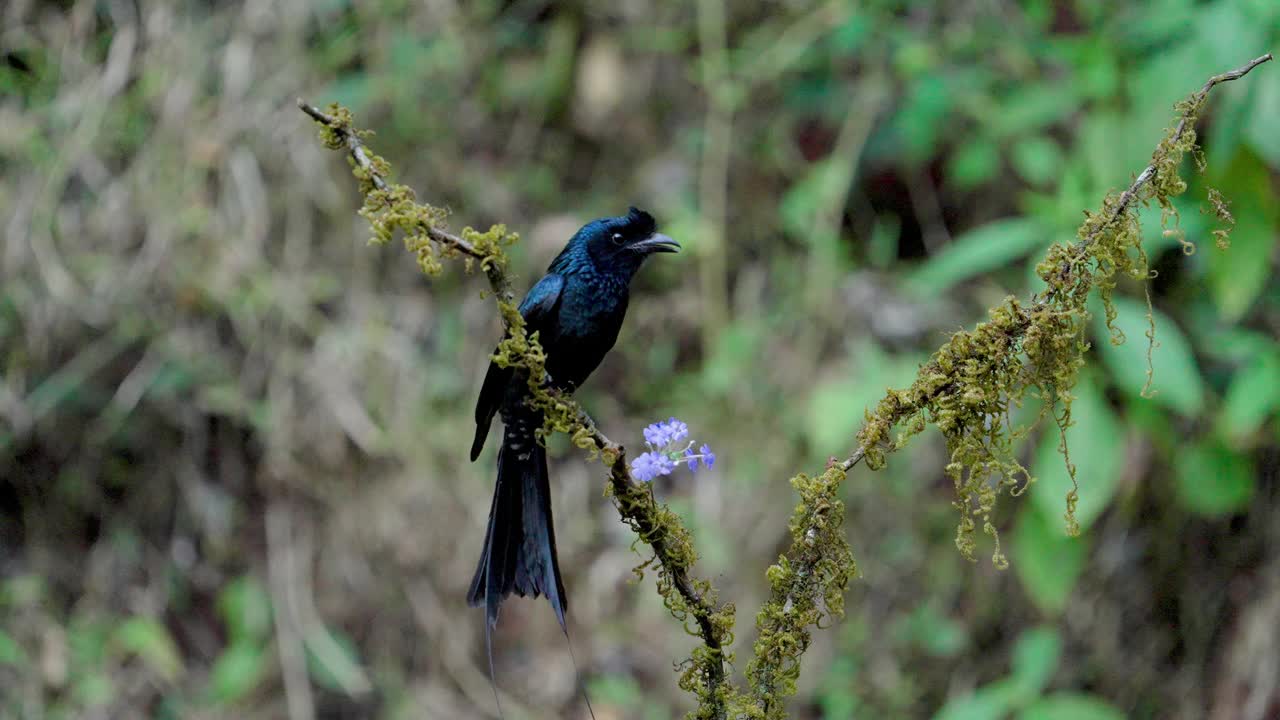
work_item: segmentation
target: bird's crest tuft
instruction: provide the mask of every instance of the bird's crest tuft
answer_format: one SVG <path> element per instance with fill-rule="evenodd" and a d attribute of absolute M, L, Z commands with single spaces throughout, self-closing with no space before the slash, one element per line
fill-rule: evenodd
<path fill-rule="evenodd" d="M 637 235 L 649 235 L 656 231 L 656 222 L 653 216 L 648 212 L 635 207 L 631 206 L 627 215 L 625 221 L 629 229 L 635 231 Z"/>

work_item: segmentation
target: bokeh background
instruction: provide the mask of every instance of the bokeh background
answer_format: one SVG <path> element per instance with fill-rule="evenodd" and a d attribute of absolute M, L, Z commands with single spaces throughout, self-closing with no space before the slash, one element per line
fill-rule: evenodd
<path fill-rule="evenodd" d="M 616 2 L 6 0 L 0 21 L 0 716 L 20 718 L 492 718 L 480 615 L 463 604 L 490 502 L 493 451 L 468 464 L 472 402 L 499 327 L 482 280 L 454 268 L 429 281 L 398 246 L 371 247 L 345 159 L 322 148 L 294 99 L 348 104 L 404 182 L 455 213 L 454 227 L 505 222 L 522 233 L 513 264 L 523 290 L 583 221 L 643 205 L 687 248 L 644 268 L 619 345 L 579 396 L 613 438 L 636 445 L 644 424 L 676 414 L 721 456 L 713 472 L 664 478 L 655 490 L 689 521 L 703 558 L 696 569 L 738 605 L 738 672 L 746 662 L 767 566 L 785 546 L 791 475 L 850 452 L 865 407 L 913 372 L 949 332 L 974 324 L 1004 295 L 1031 293 L 1035 259 L 1144 165 L 1179 100 L 1210 76 L 1280 47 L 1280 5 L 1270 0 L 862 2 Z M 1021 450 L 1040 483 L 997 513 L 1010 570 L 958 555 L 943 444 L 928 432 L 876 474 L 859 468 L 845 484 L 849 538 L 861 567 L 843 621 L 817 635 L 792 712 L 796 718 L 1280 718 L 1280 284 L 1274 276 L 1280 227 L 1280 65 L 1215 90 L 1200 130 L 1207 163 L 1178 207 L 1193 256 L 1145 210 L 1157 326 L 1154 399 L 1141 398 L 1146 350 L 1142 287 L 1122 284 L 1119 322 L 1131 341 L 1115 348 L 1095 326 L 1070 438 L 1082 485 L 1080 538 L 1063 535 L 1064 472 L 1054 431 L 1032 433 Z M 577 668 L 545 602 L 509 602 L 494 641 L 506 717 L 585 717 L 584 685 L 599 718 L 667 719 L 689 709 L 672 667 L 693 645 L 631 568 L 645 561 L 604 496 L 602 470 L 558 439 L 552 442 L 556 516 Z M 1238 220 L 1229 252 L 1214 249 L 1202 201 L 1209 186 L 1223 190 Z"/>

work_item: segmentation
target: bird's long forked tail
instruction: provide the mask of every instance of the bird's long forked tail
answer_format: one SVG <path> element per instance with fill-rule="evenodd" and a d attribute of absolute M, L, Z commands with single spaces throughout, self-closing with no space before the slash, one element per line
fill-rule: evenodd
<path fill-rule="evenodd" d="M 554 536 L 549 479 L 545 448 L 532 438 L 514 437 L 508 430 L 498 456 L 498 471 L 483 551 L 467 597 L 469 606 L 486 608 L 485 639 L 491 681 L 497 702 L 497 689 L 493 663 L 492 636 L 502 602 L 513 592 L 521 596 L 546 596 L 555 612 L 561 627 L 567 636 L 565 594 L 559 568 Z"/>
<path fill-rule="evenodd" d="M 507 436 L 499 453 L 498 473 L 483 552 L 468 594 L 469 605 L 486 609 L 485 640 L 491 681 L 501 714 L 493 663 L 492 636 L 502 602 L 513 592 L 522 596 L 546 596 L 568 641 L 565 594 L 555 544 L 548 471 L 545 448 L 537 442 Z M 591 718 L 596 718 L 584 687 L 582 691 Z M 576 677 L 578 663 L 573 659 Z M 568 650 L 573 657 L 571 640 Z"/>
<path fill-rule="evenodd" d="M 559 568 L 554 535 L 550 490 L 545 448 L 531 438 L 525 442 L 514 442 L 507 436 L 499 453 L 497 478 L 483 552 L 468 594 L 468 602 L 472 607 L 485 607 L 487 625 L 491 628 L 496 624 L 501 604 L 512 593 L 522 596 L 545 596 L 554 610 L 561 627 L 565 627 L 565 594 Z"/>

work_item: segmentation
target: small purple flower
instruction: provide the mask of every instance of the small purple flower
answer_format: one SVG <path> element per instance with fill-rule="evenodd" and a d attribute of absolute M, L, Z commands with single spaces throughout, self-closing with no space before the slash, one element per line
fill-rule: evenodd
<path fill-rule="evenodd" d="M 643 433 L 646 443 L 653 447 L 660 447 L 665 445 L 666 434 L 665 423 L 656 423 L 648 426 L 644 429 Z"/>
<path fill-rule="evenodd" d="M 697 471 L 699 456 L 695 454 L 691 448 L 687 448 L 684 452 L 684 456 L 686 459 L 686 463 L 690 471 Z"/>
<path fill-rule="evenodd" d="M 652 424 L 645 428 L 643 432 L 646 443 L 653 448 L 665 448 L 688 437 L 689 429 L 686 423 L 673 417 L 666 421 Z"/>
<path fill-rule="evenodd" d="M 668 475 L 675 469 L 675 463 L 664 454 L 657 452 L 646 452 L 637 457 L 632 463 L 632 472 L 637 479 L 648 483 L 660 475 Z"/>
<path fill-rule="evenodd" d="M 673 443 L 681 441 L 688 437 L 689 433 L 689 429 L 687 424 L 671 416 L 667 423 L 668 443 Z"/>
<path fill-rule="evenodd" d="M 631 465 L 631 472 L 638 481 L 650 482 L 661 475 L 670 475 L 682 462 L 692 471 L 697 471 L 700 462 L 706 468 L 711 468 L 716 459 L 708 445 L 703 444 L 697 453 L 692 449 L 696 441 L 688 440 L 690 433 L 688 425 L 674 417 L 664 421 L 654 423 L 644 428 L 643 433 L 648 451 L 635 458 Z"/>

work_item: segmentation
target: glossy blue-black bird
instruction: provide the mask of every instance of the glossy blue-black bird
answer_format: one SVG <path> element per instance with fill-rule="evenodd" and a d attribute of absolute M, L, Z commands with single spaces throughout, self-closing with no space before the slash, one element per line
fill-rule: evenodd
<path fill-rule="evenodd" d="M 563 629 L 565 622 L 566 599 L 556 552 L 546 454 L 533 432 L 542 425 L 542 414 L 526 406 L 527 380 L 520 372 L 490 363 L 475 410 L 476 431 L 470 457 L 474 461 L 481 452 L 494 415 L 500 412 L 505 428 L 497 463 L 497 478 L 483 551 L 468 594 L 469 605 L 486 607 L 486 634 L 496 623 L 501 603 L 513 592 L 521 596 L 547 596 Z M 577 232 L 518 306 L 530 334 L 537 332 L 545 354 L 550 387 L 571 393 L 591 374 L 614 344 L 628 306 L 630 281 L 649 254 L 679 251 L 678 243 L 657 232 L 654 217 L 633 207 L 627 215 L 591 221 Z"/>

